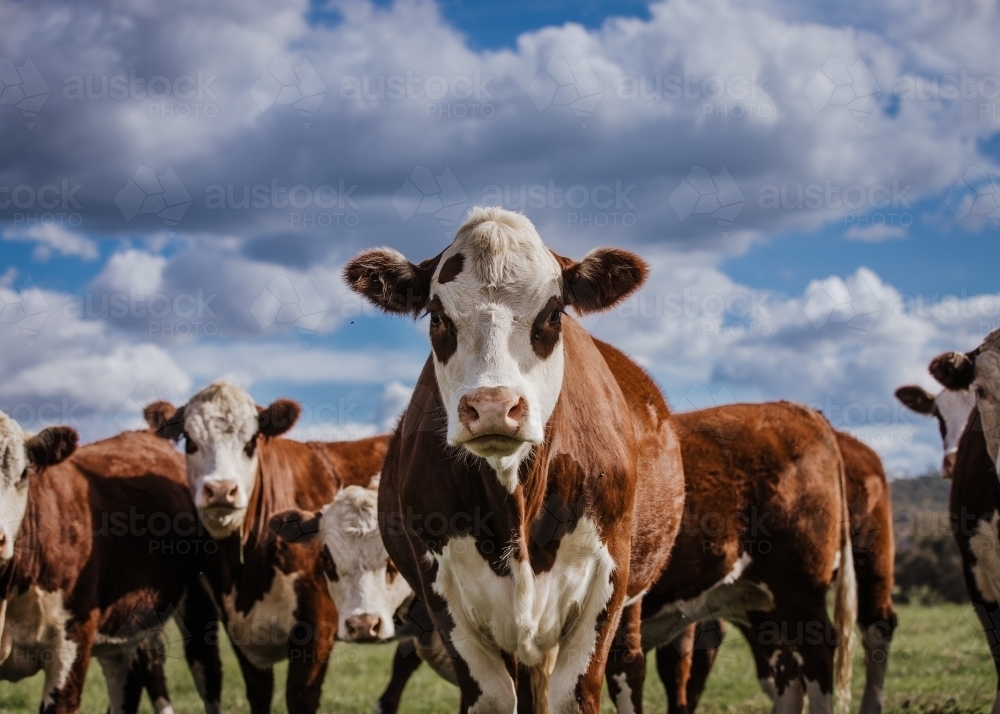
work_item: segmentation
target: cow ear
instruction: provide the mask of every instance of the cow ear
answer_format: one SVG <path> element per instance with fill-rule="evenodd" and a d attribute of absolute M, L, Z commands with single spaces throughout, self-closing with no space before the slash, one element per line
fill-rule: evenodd
<path fill-rule="evenodd" d="M 935 357 L 931 362 L 929 368 L 930 374 L 947 389 L 955 391 L 967 390 L 971 385 L 975 376 L 975 352 L 964 354 L 956 352 L 948 352 Z"/>
<path fill-rule="evenodd" d="M 896 390 L 895 395 L 904 405 L 913 411 L 920 414 L 929 415 L 933 413 L 935 409 L 935 397 L 920 386 L 914 385 L 908 385 L 900 387 Z"/>
<path fill-rule="evenodd" d="M 286 399 L 278 399 L 266 408 L 258 408 L 258 425 L 260 433 L 268 437 L 279 436 L 293 427 L 300 414 L 301 408 L 296 402 Z"/>
<path fill-rule="evenodd" d="M 639 288 L 645 281 L 648 275 L 648 264 L 635 254 L 621 249 L 603 248 L 592 251 L 579 262 L 555 256 L 563 270 L 563 298 L 566 303 L 573 306 L 579 315 L 584 315 L 611 309 Z"/>
<path fill-rule="evenodd" d="M 76 430 L 70 427 L 58 426 L 46 428 L 26 441 L 26 445 L 29 461 L 38 468 L 42 468 L 55 465 L 66 459 L 75 451 L 79 438 Z"/>
<path fill-rule="evenodd" d="M 384 311 L 389 313 L 419 316 L 430 300 L 430 284 L 440 258 L 440 254 L 417 265 L 412 264 L 399 252 L 389 248 L 380 248 L 362 252 L 346 264 L 342 275 L 348 287 Z"/>
<path fill-rule="evenodd" d="M 165 401 L 157 401 L 146 406 L 144 410 L 144 418 L 151 431 L 162 438 L 177 442 L 182 437 L 184 426 L 184 406 L 177 408 Z"/>
<path fill-rule="evenodd" d="M 273 516 L 268 523 L 268 531 L 273 538 L 279 538 L 288 542 L 309 544 L 315 542 L 319 538 L 321 513 L 317 512 L 311 512 L 293 508 L 279 513 Z"/>

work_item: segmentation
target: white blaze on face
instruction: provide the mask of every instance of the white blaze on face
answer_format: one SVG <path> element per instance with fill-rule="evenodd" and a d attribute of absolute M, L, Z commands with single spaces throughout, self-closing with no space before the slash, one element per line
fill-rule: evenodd
<path fill-rule="evenodd" d="M 395 636 L 393 615 L 413 593 L 404 578 L 389 565 L 389 558 L 378 529 L 377 492 L 358 486 L 348 486 L 339 492 L 332 503 L 322 510 L 320 530 L 323 545 L 330 553 L 336 572 L 336 579 L 328 579 L 329 592 L 338 610 L 338 638 L 355 640 L 356 634 L 349 631 L 348 622 L 352 618 L 376 618 L 370 622 L 379 622 L 377 639 L 389 639 Z"/>
<path fill-rule="evenodd" d="M 258 412 L 255 402 L 242 388 L 225 381 L 216 381 L 194 395 L 184 408 L 183 417 L 187 472 L 194 502 L 209 533 L 216 538 L 226 537 L 241 529 L 258 471 L 257 435 L 259 430 Z"/>
<path fill-rule="evenodd" d="M 13 558 L 15 539 L 20 528 L 27 507 L 28 495 L 28 473 L 29 460 L 26 447 L 26 436 L 18 423 L 0 411 L 0 566 Z"/>
<path fill-rule="evenodd" d="M 528 219 L 522 215 L 498 209 L 477 209 L 460 230 L 453 244 L 442 254 L 430 290 L 431 335 L 436 378 L 448 416 L 447 441 L 487 459 L 510 490 L 516 485 L 517 468 L 532 446 L 544 440 L 544 427 L 555 406 L 562 386 L 564 359 L 561 337 L 541 346 L 532 334 L 546 319 L 560 320 L 555 312 L 562 309 L 562 270 Z"/>
<path fill-rule="evenodd" d="M 944 452 L 946 456 L 957 452 L 959 442 L 969 417 L 976 401 L 974 394 L 970 391 L 952 391 L 944 389 L 935 398 L 935 404 L 942 426 Z"/>

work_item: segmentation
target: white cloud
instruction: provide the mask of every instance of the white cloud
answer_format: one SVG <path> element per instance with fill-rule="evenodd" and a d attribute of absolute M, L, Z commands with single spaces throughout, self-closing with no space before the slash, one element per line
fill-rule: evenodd
<path fill-rule="evenodd" d="M 42 223 L 33 226 L 6 230 L 2 231 L 2 238 L 7 241 L 24 241 L 37 243 L 33 255 L 36 260 L 45 261 L 54 253 L 69 256 L 75 256 L 88 260 L 96 259 L 99 255 L 96 243 L 92 240 L 76 232 L 56 223 L 47 224 Z"/>
<path fill-rule="evenodd" d="M 905 239 L 908 233 L 906 228 L 899 226 L 877 225 L 869 225 L 871 226 L 860 227 L 854 226 L 847 230 L 844 235 L 845 239 L 865 242 L 876 243 L 891 239 Z"/>

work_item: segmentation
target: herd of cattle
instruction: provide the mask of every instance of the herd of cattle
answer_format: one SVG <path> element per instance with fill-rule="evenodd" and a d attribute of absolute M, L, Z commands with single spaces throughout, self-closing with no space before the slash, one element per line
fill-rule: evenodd
<path fill-rule="evenodd" d="M 295 423 L 300 407 L 287 399 L 260 408 L 244 390 L 226 381 L 213 382 L 180 407 L 157 401 L 144 411 L 149 428 L 78 447 L 76 431 L 56 425 L 31 436 L 0 412 L 0 679 L 15 680 L 44 671 L 42 712 L 77 712 L 91 656 L 105 674 L 113 714 L 136 711 L 145 690 L 159 714 L 172 711 L 164 677 L 162 624 L 173 616 L 185 632 L 184 652 L 207 713 L 221 712 L 220 624 L 236 652 L 253 714 L 271 710 L 274 663 L 288 660 L 286 699 L 291 714 L 316 712 L 334 641 L 398 641 L 389 685 L 376 706 L 382 714 L 397 711 L 406 680 L 424 661 L 461 690 L 462 712 L 598 712 L 604 681 L 619 713 L 641 712 L 646 653 L 653 649 L 672 712 L 694 712 L 728 621 L 747 636 L 761 685 L 778 713 L 848 711 L 855 626 L 859 624 L 867 674 L 860 711 L 880 712 L 896 614 L 891 600 L 894 555 L 888 487 L 878 456 L 851 436 L 835 431 L 819 412 L 792 403 L 738 404 L 673 415 L 651 378 L 624 354 L 588 334 L 565 310 L 584 315 L 612 308 L 643 284 L 648 271 L 641 258 L 620 249 L 596 249 L 579 262 L 551 253 L 523 214 L 477 207 L 443 253 L 415 265 L 390 249 L 369 250 L 352 259 L 343 271 L 349 287 L 386 312 L 429 317 L 431 352 L 394 434 L 352 442 L 298 442 L 282 437 Z M 929 368 L 946 390 L 937 396 L 906 386 L 896 394 L 910 409 L 939 418 L 966 583 L 997 663 L 1000 657 L 1000 485 L 996 468 L 1000 429 L 1000 334 L 992 332 L 974 352 L 940 355 Z"/>

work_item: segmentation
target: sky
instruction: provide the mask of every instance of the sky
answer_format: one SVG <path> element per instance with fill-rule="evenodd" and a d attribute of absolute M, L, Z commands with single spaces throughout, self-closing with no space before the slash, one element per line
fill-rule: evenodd
<path fill-rule="evenodd" d="M 282 395 L 303 403 L 296 438 L 354 438 L 391 429 L 429 352 L 426 322 L 383 316 L 348 292 L 339 277 L 345 260 L 366 247 L 391 245 L 416 263 L 442 251 L 473 204 L 498 204 L 526 213 L 550 248 L 578 259 L 597 246 L 621 246 L 638 252 L 653 269 L 644 289 L 613 311 L 583 321 L 594 334 L 621 347 L 656 378 L 676 411 L 741 401 L 795 400 L 821 409 L 834 426 L 852 432 L 878 451 L 893 477 L 934 470 L 942 458 L 936 423 L 905 411 L 892 392 L 910 382 L 938 392 L 926 366 L 944 350 L 970 350 L 1000 322 L 1000 46 L 1000 11 L 993 2 L 886 2 L 871 4 L 668 0 L 664 2 L 232 2 L 3 2 L 0 15 L 0 407 L 30 430 L 68 422 L 88 441 L 141 425 L 141 406 L 160 397 L 179 403 L 221 376 L 242 383 L 262 405 Z"/>

